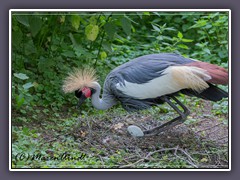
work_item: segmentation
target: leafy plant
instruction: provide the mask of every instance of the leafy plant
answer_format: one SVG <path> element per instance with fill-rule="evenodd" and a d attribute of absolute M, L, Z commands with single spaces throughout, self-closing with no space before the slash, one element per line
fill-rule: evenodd
<path fill-rule="evenodd" d="M 34 84 L 30 82 L 28 82 L 24 84 L 21 83 L 23 83 L 22 81 L 29 79 L 29 78 L 26 74 L 20 73 L 14 73 L 14 77 L 20 80 L 21 82 L 20 84 L 13 84 L 12 88 L 13 90 L 13 96 L 15 97 L 16 101 L 16 108 L 19 109 L 24 105 L 30 105 L 30 104 L 33 99 L 32 95 L 29 92 L 30 88 L 34 87 Z"/>
<path fill-rule="evenodd" d="M 34 83 L 34 88 L 32 88 L 33 83 L 24 86 L 17 87 L 16 83 L 17 77 L 13 78 L 13 92 L 17 93 L 13 95 L 13 99 L 16 104 L 16 108 L 20 108 L 24 104 L 28 104 L 32 101 L 32 105 L 50 107 L 61 111 L 61 107 L 71 104 L 76 101 L 73 96 L 63 94 L 61 89 L 62 81 L 68 72 L 74 67 L 91 66 L 97 69 L 100 79 L 100 83 L 103 84 L 104 79 L 110 70 L 135 57 L 151 53 L 168 52 L 176 52 L 188 57 L 204 60 L 226 66 L 227 58 L 227 43 L 228 17 L 226 13 L 204 12 L 201 14 L 184 12 L 180 13 L 142 12 L 126 13 L 110 12 L 94 13 L 82 13 L 40 14 L 36 13 L 12 14 L 13 73 L 22 72 L 29 77 L 29 81 Z"/>

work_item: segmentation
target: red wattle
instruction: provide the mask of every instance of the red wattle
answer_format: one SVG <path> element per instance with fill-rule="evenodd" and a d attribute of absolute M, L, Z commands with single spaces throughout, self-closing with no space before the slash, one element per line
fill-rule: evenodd
<path fill-rule="evenodd" d="M 85 96 L 86 97 L 88 98 L 91 97 L 91 91 L 88 87 L 84 87 L 82 90 L 82 92 Z"/>

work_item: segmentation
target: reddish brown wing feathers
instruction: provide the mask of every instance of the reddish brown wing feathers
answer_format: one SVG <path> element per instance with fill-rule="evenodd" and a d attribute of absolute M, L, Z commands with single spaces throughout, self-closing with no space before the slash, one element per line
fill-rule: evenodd
<path fill-rule="evenodd" d="M 207 82 L 215 84 L 219 84 L 226 85 L 228 84 L 229 77 L 228 79 L 228 71 L 223 68 L 216 65 L 204 62 L 198 61 L 190 63 L 184 65 L 189 66 L 194 66 L 200 68 L 201 68 L 207 71 L 212 78 L 213 79 L 208 80 Z"/>

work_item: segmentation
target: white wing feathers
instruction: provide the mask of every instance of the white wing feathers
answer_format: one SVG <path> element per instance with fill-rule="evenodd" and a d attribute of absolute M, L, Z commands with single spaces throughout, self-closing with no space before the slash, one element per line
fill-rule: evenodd
<path fill-rule="evenodd" d="M 205 82 L 211 79 L 211 78 L 210 74 L 209 76 L 206 70 L 200 68 L 189 66 L 171 66 L 164 70 L 164 71 L 161 75 L 161 76 L 153 79 L 146 83 L 139 84 L 135 83 L 129 82 L 125 80 L 125 85 L 121 84 L 116 84 L 116 88 L 126 95 L 139 99 L 155 98 L 164 95 L 174 93 L 180 90 L 188 88 L 198 92 L 200 92 L 209 87 L 209 85 Z"/>

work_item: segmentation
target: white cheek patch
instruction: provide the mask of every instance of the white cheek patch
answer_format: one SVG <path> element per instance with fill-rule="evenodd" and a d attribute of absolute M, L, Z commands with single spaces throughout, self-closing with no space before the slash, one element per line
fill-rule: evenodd
<path fill-rule="evenodd" d="M 122 92 L 123 93 L 131 97 L 139 99 L 155 98 L 161 96 L 168 94 L 171 94 L 186 88 L 192 89 L 198 92 L 199 92 L 209 87 L 205 80 L 207 80 L 211 78 L 206 72 L 206 71 L 200 68 L 193 67 L 179 66 L 173 66 L 168 68 L 163 72 L 161 76 L 154 79 L 146 83 L 139 84 L 126 81 L 127 80 L 124 81 L 125 85 L 116 84 L 116 88 Z"/>

